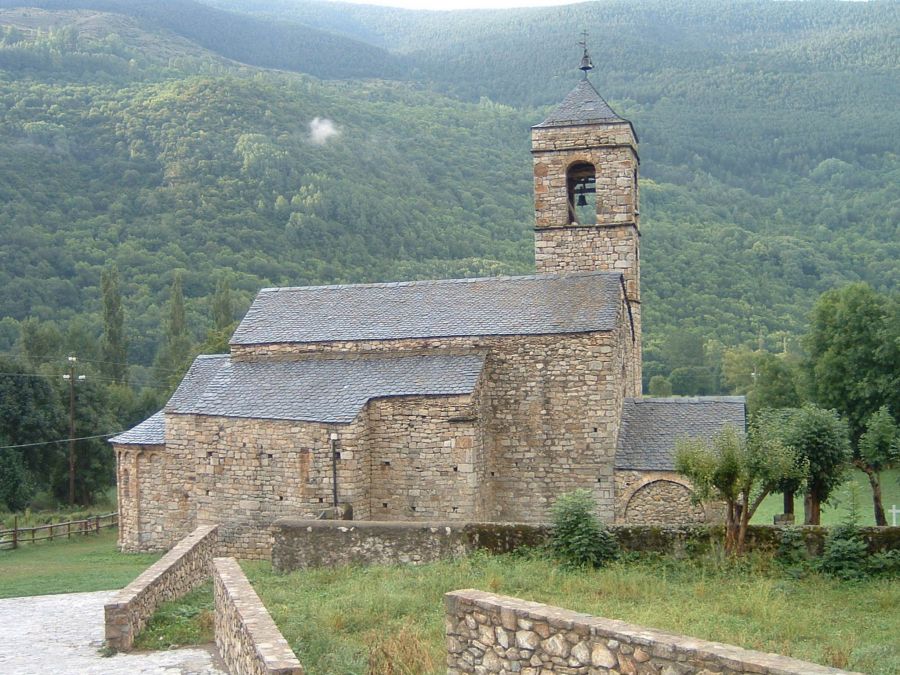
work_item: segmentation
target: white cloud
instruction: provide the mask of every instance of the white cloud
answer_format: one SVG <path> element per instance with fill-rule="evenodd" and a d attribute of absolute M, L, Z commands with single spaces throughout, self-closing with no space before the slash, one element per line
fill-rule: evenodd
<path fill-rule="evenodd" d="M 316 117 L 309 123 L 310 133 L 310 139 L 312 143 L 319 145 L 323 145 L 331 138 L 341 133 L 336 127 L 333 121 L 327 118 Z"/>

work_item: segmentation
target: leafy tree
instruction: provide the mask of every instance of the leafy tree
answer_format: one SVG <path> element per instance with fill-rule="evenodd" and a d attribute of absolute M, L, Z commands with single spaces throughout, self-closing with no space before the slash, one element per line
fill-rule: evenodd
<path fill-rule="evenodd" d="M 189 365 L 189 360 L 191 356 L 191 341 L 187 331 L 183 289 L 182 273 L 178 270 L 174 276 L 170 294 L 169 311 L 164 342 L 157 357 L 156 369 L 157 373 L 157 380 L 166 387 L 173 389 L 178 383 Z"/>
<path fill-rule="evenodd" d="M 230 329 L 234 323 L 234 305 L 229 281 L 227 276 L 221 275 L 217 281 L 212 303 L 212 307 L 213 321 L 215 329 L 220 331 Z"/>
<path fill-rule="evenodd" d="M 749 435 L 745 436 L 732 426 L 728 426 L 710 438 L 684 438 L 676 441 L 676 470 L 692 482 L 697 500 L 719 500 L 725 503 L 726 552 L 731 555 L 743 555 L 747 528 L 750 520 L 762 501 L 785 480 L 802 480 L 807 468 L 796 452 L 783 444 L 764 427 L 752 426 Z"/>
<path fill-rule="evenodd" d="M 673 391 L 672 384 L 666 377 L 659 375 L 654 375 L 649 382 L 649 395 L 656 397 L 668 397 L 672 395 Z"/>
<path fill-rule="evenodd" d="M 854 448 L 853 463 L 867 474 L 872 488 L 876 524 L 883 525 L 887 523 L 880 497 L 879 469 L 862 452 L 860 441 L 870 417 L 885 405 L 891 410 L 900 409 L 900 296 L 880 294 L 866 284 L 853 284 L 823 294 L 815 305 L 806 344 L 809 354 L 808 366 L 815 399 L 820 405 L 834 408 L 847 419 Z"/>
<path fill-rule="evenodd" d="M 821 505 L 844 480 L 846 467 L 851 458 L 851 449 L 847 425 L 833 410 L 824 410 L 811 404 L 807 404 L 800 408 L 762 411 L 758 416 L 757 425 L 795 451 L 799 460 L 806 469 L 806 474 L 802 480 L 797 479 L 783 482 L 779 487 L 786 495 L 786 513 L 793 513 L 793 508 L 788 509 L 788 501 L 798 489 L 805 486 L 805 524 L 820 525 Z"/>
<path fill-rule="evenodd" d="M 101 283 L 103 307 L 103 324 L 104 328 L 101 353 L 103 362 L 101 372 L 112 378 L 115 383 L 125 383 L 127 368 L 126 339 L 124 331 L 124 315 L 119 287 L 119 275 L 117 266 L 113 265 L 103 271 L 101 278 Z"/>
<path fill-rule="evenodd" d="M 865 430 L 859 439 L 858 450 L 859 460 L 872 470 L 866 473 L 870 481 L 876 513 L 880 512 L 884 517 L 884 509 L 882 499 L 880 480 L 880 472 L 888 468 L 900 459 L 900 430 L 886 405 L 882 406 L 867 420 Z M 886 518 L 885 522 L 877 524 L 886 525 Z"/>
<path fill-rule="evenodd" d="M 25 465 L 21 450 L 9 449 L 4 450 L 0 449 L 0 505 L 11 511 L 21 511 L 27 506 L 34 494 L 34 487 Z"/>

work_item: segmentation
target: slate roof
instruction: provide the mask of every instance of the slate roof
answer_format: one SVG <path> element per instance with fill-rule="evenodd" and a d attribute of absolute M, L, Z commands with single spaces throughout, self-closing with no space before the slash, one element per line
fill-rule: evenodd
<path fill-rule="evenodd" d="M 674 450 L 676 438 L 684 437 L 708 437 L 722 429 L 727 424 L 731 424 L 743 430 L 745 426 L 745 397 L 697 397 L 693 398 L 656 398 L 626 399 L 615 462 L 615 469 L 674 471 Z"/>
<path fill-rule="evenodd" d="M 467 394 L 473 392 L 484 363 L 484 355 L 441 355 L 415 356 L 372 356 L 361 358 L 317 358 L 298 361 L 247 362 L 227 360 L 206 385 L 203 391 L 195 399 L 178 401 L 171 408 L 172 412 L 240 417 L 340 423 L 350 423 L 370 399 L 394 396 Z"/>
<path fill-rule="evenodd" d="M 535 127 L 549 127 L 570 126 L 595 123 L 628 122 L 615 112 L 597 91 L 589 80 L 586 78 L 579 81 L 577 85 L 551 113 L 547 118 Z"/>
<path fill-rule="evenodd" d="M 614 330 L 621 299 L 620 275 L 612 271 L 432 281 L 262 289 L 230 340 L 233 345 L 277 343 L 298 343 L 489 335 L 551 334 Z"/>
<path fill-rule="evenodd" d="M 165 427 L 163 410 L 161 410 L 131 429 L 109 439 L 110 443 L 129 445 L 162 445 L 165 441 Z"/>

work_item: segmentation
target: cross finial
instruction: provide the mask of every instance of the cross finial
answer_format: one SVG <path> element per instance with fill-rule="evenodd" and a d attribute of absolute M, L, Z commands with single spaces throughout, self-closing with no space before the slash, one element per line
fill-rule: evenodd
<path fill-rule="evenodd" d="M 577 43 L 583 48 L 583 54 L 579 68 L 584 73 L 584 77 L 587 78 L 588 72 L 594 68 L 587 48 L 588 31 L 584 30 L 582 32 L 582 40 Z"/>

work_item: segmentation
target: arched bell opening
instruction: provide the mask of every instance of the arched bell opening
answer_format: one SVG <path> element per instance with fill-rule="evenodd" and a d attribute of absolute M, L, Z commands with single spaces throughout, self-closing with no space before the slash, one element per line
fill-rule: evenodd
<path fill-rule="evenodd" d="M 586 162 L 576 162 L 569 166 L 567 173 L 567 188 L 569 219 L 569 223 L 586 224 L 595 224 L 597 219 L 596 186 L 596 170 L 593 164 Z"/>

